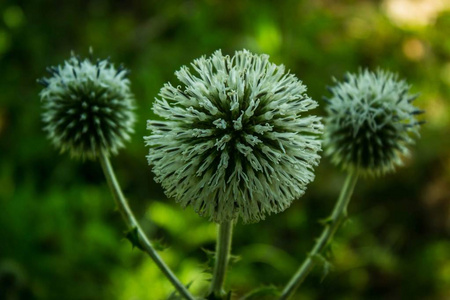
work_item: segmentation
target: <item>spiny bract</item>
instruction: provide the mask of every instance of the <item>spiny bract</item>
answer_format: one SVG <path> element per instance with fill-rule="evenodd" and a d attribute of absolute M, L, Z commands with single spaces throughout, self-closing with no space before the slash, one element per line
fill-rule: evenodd
<path fill-rule="evenodd" d="M 68 150 L 72 156 L 94 158 L 102 151 L 109 153 L 116 153 L 119 148 L 123 147 L 123 142 L 129 139 L 129 135 L 133 132 L 133 127 L 135 119 L 133 111 L 134 107 L 134 100 L 129 87 L 129 81 L 126 77 L 127 72 L 123 67 L 115 68 L 108 60 L 98 60 L 94 63 L 89 58 L 83 59 L 72 55 L 69 60 L 65 61 L 64 65 L 47 68 L 52 77 L 38 80 L 44 87 L 40 94 L 44 110 L 43 114 L 44 128 L 52 142 L 63 152 Z"/>
<path fill-rule="evenodd" d="M 331 156 L 333 162 L 344 169 L 356 168 L 363 174 L 379 175 L 394 170 L 396 165 L 402 165 L 402 156 L 409 153 L 407 146 L 414 143 L 412 136 L 419 136 L 419 128 L 421 123 L 416 120 L 415 116 L 423 113 L 410 103 L 418 96 L 408 94 L 410 87 L 404 80 L 398 80 L 396 75 L 380 70 L 373 72 L 365 70 L 355 74 L 347 73 L 345 82 L 337 82 L 335 86 L 328 88 L 333 97 L 323 99 L 328 103 L 326 110 L 328 115 L 325 120 L 324 146 L 327 155 Z"/>
<path fill-rule="evenodd" d="M 220 50 L 208 58 L 202 57 L 191 63 L 196 75 L 185 66 L 175 73 L 183 85 L 175 87 L 169 83 L 165 84 L 153 106 L 153 110 L 163 121 L 149 120 L 147 126 L 153 133 L 146 138 L 146 144 L 150 147 L 148 159 L 156 176 L 156 181 L 161 183 L 168 197 L 174 197 L 183 207 L 192 206 L 196 212 L 219 223 L 241 217 L 244 222 L 255 222 L 265 218 L 266 214 L 281 212 L 304 193 L 307 184 L 314 179 L 313 167 L 319 163 L 320 142 L 315 135 L 322 132 L 321 118 L 302 114 L 316 107 L 317 103 L 306 95 L 306 87 L 293 75 L 285 72 L 285 68 L 269 62 L 267 55 L 256 55 L 245 50 L 236 52 L 233 57 L 223 56 Z"/>

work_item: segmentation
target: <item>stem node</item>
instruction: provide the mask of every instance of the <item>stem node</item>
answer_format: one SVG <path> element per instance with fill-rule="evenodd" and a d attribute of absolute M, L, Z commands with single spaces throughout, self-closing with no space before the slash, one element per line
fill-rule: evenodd
<path fill-rule="evenodd" d="M 195 300 L 195 299 L 186 288 L 178 279 L 171 270 L 165 263 L 156 251 L 151 243 L 143 231 L 130 208 L 126 199 L 123 194 L 112 167 L 108 155 L 104 152 L 100 152 L 99 159 L 108 184 L 116 202 L 117 209 L 121 214 L 128 228 L 126 236 L 132 243 L 135 246 L 147 253 L 162 272 L 169 280 L 183 298 L 190 300 Z"/>
<path fill-rule="evenodd" d="M 330 242 L 338 228 L 348 219 L 347 214 L 347 208 L 352 194 L 358 178 L 358 172 L 355 170 L 351 170 L 348 174 L 345 182 L 338 199 L 330 216 L 320 222 L 325 226 L 319 238 L 317 239 L 312 251 L 310 251 L 300 267 L 288 283 L 283 290 L 279 300 L 285 300 L 290 298 L 301 284 L 313 268 L 317 262 L 315 258 L 319 256 L 320 254 Z"/>

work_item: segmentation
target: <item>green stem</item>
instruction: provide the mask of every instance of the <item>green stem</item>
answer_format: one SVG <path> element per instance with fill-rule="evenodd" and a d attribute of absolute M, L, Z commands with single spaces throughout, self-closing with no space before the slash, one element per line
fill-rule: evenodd
<path fill-rule="evenodd" d="M 347 217 L 347 208 L 352 194 L 358 178 L 357 171 L 353 170 L 348 173 L 348 174 L 345 182 L 331 215 L 327 220 L 327 223 L 323 231 L 313 248 L 298 270 L 285 287 L 279 299 L 281 300 L 285 300 L 290 298 L 301 284 L 313 268 L 317 260 L 315 259 L 324 249 L 328 245 L 336 231 Z"/>
<path fill-rule="evenodd" d="M 233 221 L 230 221 L 218 224 L 218 234 L 216 248 L 216 256 L 215 263 L 212 280 L 210 288 L 209 294 L 214 294 L 215 297 L 219 298 L 223 297 L 227 293 L 223 290 L 223 286 L 228 265 L 230 254 L 232 241 Z"/>
<path fill-rule="evenodd" d="M 128 204 L 128 203 L 123 194 L 115 175 L 108 156 L 106 153 L 102 152 L 99 156 L 100 162 L 107 181 L 116 202 L 116 204 L 129 230 L 136 232 L 140 248 L 147 253 L 180 294 L 186 299 L 193 300 L 195 299 L 173 273 L 165 263 L 153 247 L 151 243 L 146 236 L 136 219 Z"/>

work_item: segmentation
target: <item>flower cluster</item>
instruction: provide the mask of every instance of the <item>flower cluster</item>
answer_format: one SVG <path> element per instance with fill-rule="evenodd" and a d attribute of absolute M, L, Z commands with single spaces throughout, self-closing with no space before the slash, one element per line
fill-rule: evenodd
<path fill-rule="evenodd" d="M 45 87 L 40 93 L 40 97 L 43 104 L 43 120 L 45 124 L 44 128 L 50 139 L 62 152 L 69 151 L 72 156 L 94 158 L 102 151 L 109 153 L 116 153 L 119 148 L 123 147 L 123 142 L 129 139 L 129 135 L 133 132 L 133 126 L 135 119 L 133 111 L 134 107 L 134 101 L 129 86 L 129 81 L 126 77 L 127 71 L 122 67 L 117 69 L 107 60 L 98 60 L 94 63 L 90 58 L 82 59 L 73 55 L 62 65 L 46 68 L 52 77 L 37 80 Z"/>
<path fill-rule="evenodd" d="M 411 104 L 417 96 L 409 94 L 409 86 L 404 80 L 398 80 L 395 74 L 379 70 L 375 72 L 365 70 L 355 74 L 347 74 L 344 82 L 337 82 L 335 86 L 328 88 L 333 96 L 324 99 L 328 104 L 326 109 L 328 114 L 325 120 L 324 146 L 327 154 L 331 157 L 333 162 L 344 169 L 356 168 L 363 174 L 379 175 L 394 170 L 396 165 L 402 165 L 402 156 L 409 154 L 407 146 L 414 143 L 413 136 L 419 136 L 419 125 L 423 122 L 418 122 L 415 116 L 423 112 Z"/>
<path fill-rule="evenodd" d="M 210 58 L 202 57 L 191 63 L 194 73 L 187 67 L 183 67 L 175 74 L 183 86 L 174 86 L 169 83 L 165 84 L 153 106 L 153 112 L 163 120 L 149 120 L 147 125 L 152 134 L 146 138 L 146 144 L 150 147 L 148 159 L 156 176 L 156 181 L 161 183 L 167 195 L 176 199 L 183 207 L 192 206 L 196 212 L 219 223 L 240 217 L 245 222 L 255 222 L 265 218 L 267 214 L 281 212 L 304 193 L 307 184 L 314 179 L 313 167 L 319 163 L 320 140 L 316 136 L 322 132 L 322 125 L 319 117 L 303 115 L 318 104 L 307 96 L 305 86 L 292 74 L 286 73 L 284 67 L 270 63 L 267 55 L 256 55 L 244 50 L 238 52 L 232 57 L 222 55 L 221 51 L 216 51 Z"/>

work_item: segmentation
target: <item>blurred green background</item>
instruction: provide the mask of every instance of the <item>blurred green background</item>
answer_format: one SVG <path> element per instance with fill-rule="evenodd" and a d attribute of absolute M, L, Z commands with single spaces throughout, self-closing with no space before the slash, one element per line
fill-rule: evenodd
<path fill-rule="evenodd" d="M 351 220 L 339 232 L 327 255 L 333 264 L 333 271 L 323 278 L 323 268 L 317 267 L 296 295 L 294 299 L 450 299 L 450 2 L 445 0 L 321 1 L 136 1 L 87 1 L 3 0 L 0 8 L 0 299 L 165 299 L 172 291 L 172 287 L 146 256 L 132 247 L 123 237 L 124 225 L 114 205 L 97 162 L 71 160 L 68 155 L 59 155 L 46 138 L 42 128 L 38 78 L 43 77 L 47 66 L 61 64 L 73 51 L 87 56 L 89 47 L 101 58 L 109 56 L 117 63 L 123 62 L 131 71 L 130 77 L 136 98 L 138 120 L 132 141 L 113 161 L 122 186 L 143 226 L 151 238 L 169 247 L 161 254 L 185 283 L 192 282 L 191 289 L 196 293 L 207 288 L 206 250 L 214 250 L 215 226 L 188 209 L 184 211 L 170 199 L 166 199 L 147 165 L 143 138 L 147 119 L 152 117 L 151 105 L 160 88 L 167 81 L 175 82 L 174 71 L 202 55 L 208 55 L 220 47 L 226 55 L 243 48 L 270 55 L 273 62 L 285 65 L 307 85 L 309 95 L 319 101 L 334 77 L 340 79 L 346 71 L 356 71 L 360 66 L 372 69 L 379 67 L 396 72 L 412 84 L 412 92 L 420 92 L 421 96 L 415 103 L 426 112 L 422 134 L 404 167 L 384 178 L 359 180 L 350 208 Z M 330 213 L 345 176 L 324 157 L 306 194 L 283 213 L 271 216 L 259 224 L 236 225 L 233 252 L 241 257 L 228 274 L 227 287 L 233 287 L 236 299 L 257 287 L 273 284 L 281 288 L 297 268 L 322 228 L 317 221 Z M 323 105 L 314 112 L 323 116 Z"/>

